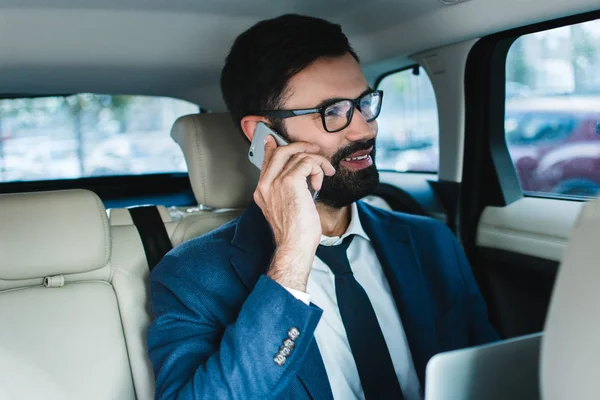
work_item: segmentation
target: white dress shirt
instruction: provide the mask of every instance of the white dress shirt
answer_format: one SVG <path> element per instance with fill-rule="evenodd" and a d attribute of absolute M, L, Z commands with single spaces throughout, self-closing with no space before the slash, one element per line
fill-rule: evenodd
<path fill-rule="evenodd" d="M 388 283 L 376 254 L 360 222 L 357 206 L 354 202 L 351 206 L 351 220 L 347 231 L 340 237 L 332 237 L 322 236 L 320 244 L 329 246 L 340 244 L 348 235 L 355 235 L 347 252 L 348 258 L 355 278 L 367 293 L 375 312 L 391 357 L 394 368 L 403 393 L 406 400 L 422 400 L 421 389 L 403 327 Z M 335 399 L 365 399 L 356 365 L 349 344 L 337 303 L 334 273 L 316 256 L 308 280 L 306 293 L 287 288 L 295 297 L 309 305 L 311 301 L 324 311 L 315 331 L 315 336 L 325 367 L 333 394 Z"/>

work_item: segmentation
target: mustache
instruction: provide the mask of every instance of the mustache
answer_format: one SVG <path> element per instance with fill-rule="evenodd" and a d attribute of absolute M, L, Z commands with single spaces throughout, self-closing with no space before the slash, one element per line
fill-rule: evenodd
<path fill-rule="evenodd" d="M 359 141 L 353 142 L 346 146 L 340 149 L 333 155 L 332 160 L 332 165 L 336 168 L 343 159 L 348 157 L 354 153 L 362 150 L 366 150 L 373 147 L 373 153 L 375 153 L 375 138 L 364 141 Z"/>

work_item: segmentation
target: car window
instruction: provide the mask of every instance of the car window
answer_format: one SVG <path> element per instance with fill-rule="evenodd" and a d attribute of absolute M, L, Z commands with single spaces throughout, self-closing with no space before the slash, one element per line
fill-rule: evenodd
<path fill-rule="evenodd" d="M 384 91 L 383 103 L 381 113 L 378 119 L 379 130 L 377 140 L 377 151 L 376 162 L 379 169 L 406 172 L 426 172 L 437 173 L 439 163 L 439 126 L 437 105 L 433 86 L 427 74 L 419 67 L 415 67 L 388 75 L 380 81 L 378 88 Z"/>
<path fill-rule="evenodd" d="M 510 155 L 516 168 L 521 187 L 526 194 L 541 196 L 548 195 L 586 197 L 600 194 L 600 19 L 578 24 L 521 36 L 512 45 L 508 53 L 506 65 L 505 136 Z"/>
<path fill-rule="evenodd" d="M 0 99 L 0 182 L 32 181 L 159 173 L 186 172 L 186 166 L 181 150 L 170 137 L 169 132 L 175 120 L 180 116 L 200 111 L 197 105 L 181 100 L 159 97 L 86 94 L 76 94 L 68 96 Z"/>
<path fill-rule="evenodd" d="M 556 115 L 545 113 L 518 113 L 516 114 L 508 113 L 505 122 L 506 139 L 509 146 L 515 146 L 528 144 L 541 146 L 552 145 L 568 138 L 576 127 L 581 121 L 576 120 L 576 118 L 568 115 Z"/>

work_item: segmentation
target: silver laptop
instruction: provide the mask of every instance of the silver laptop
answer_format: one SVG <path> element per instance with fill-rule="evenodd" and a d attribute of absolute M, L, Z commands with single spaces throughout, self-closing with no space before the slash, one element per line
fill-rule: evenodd
<path fill-rule="evenodd" d="M 539 384 L 539 366 L 541 333 L 479 346 L 437 354 L 429 361 L 426 371 L 426 377 L 425 400 L 536 400 L 541 399 Z"/>

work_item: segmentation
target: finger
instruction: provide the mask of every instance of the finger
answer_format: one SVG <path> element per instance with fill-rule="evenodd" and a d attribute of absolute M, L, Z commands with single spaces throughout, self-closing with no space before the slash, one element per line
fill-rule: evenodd
<path fill-rule="evenodd" d="M 320 190 L 324 176 L 324 172 L 320 165 L 311 158 L 309 157 L 305 157 L 294 165 L 287 173 L 281 176 L 282 180 L 290 179 L 300 184 L 307 185 L 307 179 L 310 179 L 313 190 Z"/>
<path fill-rule="evenodd" d="M 290 170 L 294 168 L 296 164 L 302 161 L 307 158 L 311 160 L 319 166 L 323 171 L 325 175 L 330 176 L 335 175 L 335 169 L 329 161 L 324 157 L 316 154 L 302 153 L 298 153 L 293 155 L 283 169 L 281 175 L 287 174 Z"/>
<path fill-rule="evenodd" d="M 270 162 L 277 147 L 275 140 L 271 135 L 265 136 L 264 149 L 264 156 L 262 164 L 260 173 L 260 177 L 262 177 L 267 169 Z"/>
<path fill-rule="evenodd" d="M 319 176 L 320 175 L 311 175 L 309 178 L 310 184 L 313 191 L 317 192 L 321 190 L 324 178 L 324 176 L 323 175 Z"/>
<path fill-rule="evenodd" d="M 279 147 L 275 149 L 272 156 L 261 177 L 264 181 L 270 182 L 277 178 L 281 173 L 281 172 L 289 161 L 292 156 L 299 153 L 309 153 L 318 151 L 319 147 L 313 144 L 302 142 L 296 142 L 289 145 Z"/>

